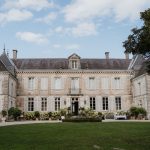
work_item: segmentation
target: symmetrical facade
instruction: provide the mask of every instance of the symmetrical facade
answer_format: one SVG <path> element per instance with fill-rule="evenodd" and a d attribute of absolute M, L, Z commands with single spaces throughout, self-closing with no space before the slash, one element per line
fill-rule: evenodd
<path fill-rule="evenodd" d="M 134 71 L 133 67 L 135 63 L 133 60 L 130 60 L 127 53 L 125 59 L 109 59 L 109 52 L 105 53 L 107 58 L 103 59 L 84 59 L 80 58 L 76 53 L 67 58 L 61 59 L 57 58 L 57 59 L 52 58 L 46 59 L 17 59 L 17 50 L 13 50 L 13 59 L 8 58 L 5 52 L 1 55 L 0 60 L 0 110 L 7 109 L 13 106 L 18 106 L 23 112 L 33 111 L 50 112 L 58 111 L 61 109 L 70 107 L 71 110 L 74 115 L 78 115 L 79 109 L 83 107 L 92 109 L 98 112 L 110 112 L 127 111 L 132 105 L 143 106 L 150 114 L 150 104 L 147 103 L 150 89 L 148 83 L 150 80 L 148 75 L 144 75 L 147 81 L 140 77 L 133 78 L 134 76 Z M 137 80 L 141 80 L 141 86 L 147 85 L 145 89 L 147 95 L 143 100 L 142 97 L 136 96 L 136 92 L 140 93 L 135 90 Z M 137 104 L 138 100 L 142 100 L 142 105 Z M 144 88 L 140 87 L 143 91 Z"/>

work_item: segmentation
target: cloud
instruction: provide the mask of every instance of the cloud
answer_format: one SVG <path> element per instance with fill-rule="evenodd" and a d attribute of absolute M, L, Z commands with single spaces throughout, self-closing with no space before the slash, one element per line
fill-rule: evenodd
<path fill-rule="evenodd" d="M 77 44 L 69 44 L 65 46 L 65 49 L 70 50 L 77 50 L 81 47 Z"/>
<path fill-rule="evenodd" d="M 21 10 L 23 11 L 16 9 L 13 9 L 9 10 L 10 11 L 4 13 L 0 13 L 0 23 L 3 24 L 8 23 L 6 22 L 18 21 L 22 21 L 27 20 L 31 18 L 32 18 L 33 14 L 32 16 L 32 13 L 26 10 Z"/>
<path fill-rule="evenodd" d="M 81 37 L 95 35 L 97 34 L 96 27 L 97 26 L 93 23 L 88 23 L 84 22 L 86 23 L 80 23 L 75 26 L 71 27 L 65 27 L 59 26 L 54 29 L 55 32 L 57 33 L 64 34 L 76 37 Z"/>
<path fill-rule="evenodd" d="M 54 3 L 52 2 L 47 1 L 49 0 L 12 0 L 14 1 L 10 0 L 5 0 L 5 5 L 4 3 L 3 8 L 8 9 L 13 8 L 22 9 L 27 8 L 25 9 L 30 9 L 34 10 L 39 11 L 45 8 L 53 7 L 54 5 Z"/>
<path fill-rule="evenodd" d="M 76 44 L 71 44 L 63 45 L 59 44 L 55 44 L 54 43 L 53 48 L 58 49 L 60 49 L 65 50 L 63 49 L 68 50 L 76 50 L 80 49 L 80 45 Z"/>
<path fill-rule="evenodd" d="M 48 24 L 49 23 L 53 20 L 55 20 L 57 18 L 57 14 L 53 12 L 51 14 L 50 12 L 47 16 L 40 18 L 38 18 L 34 21 L 39 22 L 43 22 Z"/>
<path fill-rule="evenodd" d="M 96 35 L 97 31 L 96 33 L 96 27 L 94 23 L 82 23 L 80 24 L 79 24 L 75 27 L 72 28 L 72 34 L 75 36 L 80 37 L 85 36 Z"/>
<path fill-rule="evenodd" d="M 121 21 L 125 19 L 135 20 L 135 19 L 139 18 L 139 12 L 142 11 L 147 8 L 150 7 L 150 1 L 148 0 L 91 0 L 93 1 L 87 0 L 74 0 L 64 8 L 62 12 L 63 12 L 65 17 L 66 21 L 70 22 L 74 22 L 89 20 L 94 19 L 98 17 L 110 16 L 114 17 L 116 21 Z"/>
<path fill-rule="evenodd" d="M 17 32 L 16 35 L 17 38 L 22 40 L 23 41 L 34 43 L 39 44 L 47 43 L 48 41 L 48 40 L 43 34 L 30 32 Z"/>

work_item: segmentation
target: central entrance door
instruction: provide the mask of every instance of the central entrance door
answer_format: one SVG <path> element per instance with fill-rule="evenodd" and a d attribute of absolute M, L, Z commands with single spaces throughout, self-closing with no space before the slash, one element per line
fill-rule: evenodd
<path fill-rule="evenodd" d="M 72 114 L 76 116 L 78 115 L 78 111 L 79 107 L 78 97 L 73 97 L 71 98 L 72 102 Z"/>

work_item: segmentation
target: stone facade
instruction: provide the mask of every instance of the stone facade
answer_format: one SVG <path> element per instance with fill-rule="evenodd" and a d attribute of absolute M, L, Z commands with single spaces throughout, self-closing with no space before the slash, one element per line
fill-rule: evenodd
<path fill-rule="evenodd" d="M 9 59 L 4 52 L 0 58 L 1 62 L 0 81 L 0 111 L 4 109 L 8 109 L 13 106 L 19 107 L 23 112 L 32 111 L 37 111 L 50 112 L 58 111 L 61 109 L 70 107 L 71 111 L 77 115 L 79 108 L 83 107 L 92 109 L 98 112 L 110 112 L 127 111 L 132 106 L 143 106 L 150 113 L 150 109 L 149 94 L 150 88 L 148 83 L 150 82 L 150 77 L 146 74 L 134 78 L 133 59 L 132 61 L 127 57 L 124 59 L 110 59 L 107 52 L 107 57 L 104 59 L 81 59 L 78 55 L 74 54 L 66 59 L 17 59 L 17 51 L 14 51 L 15 59 Z M 5 59 L 11 63 L 6 66 L 6 60 L 4 62 L 4 56 L 5 54 Z M 15 72 L 12 72 L 12 68 L 14 68 Z"/>

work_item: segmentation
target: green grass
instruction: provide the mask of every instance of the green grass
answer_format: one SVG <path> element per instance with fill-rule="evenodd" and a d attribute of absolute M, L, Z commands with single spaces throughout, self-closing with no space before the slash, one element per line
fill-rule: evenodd
<path fill-rule="evenodd" d="M 22 125 L 10 126 L 0 127 L 0 150 L 97 150 L 95 149 L 104 150 L 150 150 L 150 123 L 137 123 L 118 122 L 114 123 L 69 123 L 47 124 L 42 124 Z"/>

